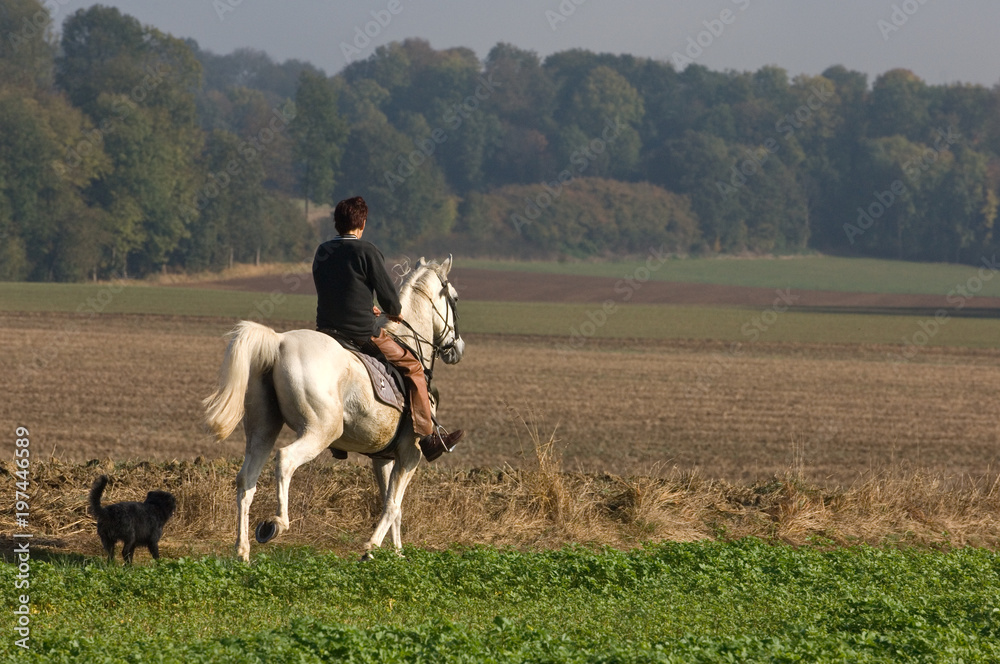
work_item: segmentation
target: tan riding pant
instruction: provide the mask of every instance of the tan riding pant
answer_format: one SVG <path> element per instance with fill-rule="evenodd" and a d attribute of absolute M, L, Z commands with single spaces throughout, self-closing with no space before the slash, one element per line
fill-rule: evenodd
<path fill-rule="evenodd" d="M 415 432 L 419 436 L 425 436 L 433 433 L 432 411 L 429 398 L 428 389 L 423 367 L 419 360 L 412 353 L 387 335 L 384 330 L 380 330 L 379 336 L 372 337 L 372 341 L 387 360 L 401 371 L 408 385 L 412 418 Z"/>

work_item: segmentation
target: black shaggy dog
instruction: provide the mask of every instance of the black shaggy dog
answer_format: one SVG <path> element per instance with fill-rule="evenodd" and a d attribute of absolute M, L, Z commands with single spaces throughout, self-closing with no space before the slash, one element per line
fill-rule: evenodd
<path fill-rule="evenodd" d="M 175 510 L 176 501 L 173 495 L 164 491 L 149 491 L 143 503 L 131 501 L 117 503 L 102 507 L 101 498 L 109 478 L 102 474 L 93 484 L 89 495 L 91 512 L 97 520 L 97 531 L 110 562 L 114 560 L 114 549 L 117 541 L 123 541 L 122 556 L 125 564 L 131 564 L 136 545 L 145 545 L 154 559 L 159 557 L 158 542 L 162 535 L 164 526 Z"/>

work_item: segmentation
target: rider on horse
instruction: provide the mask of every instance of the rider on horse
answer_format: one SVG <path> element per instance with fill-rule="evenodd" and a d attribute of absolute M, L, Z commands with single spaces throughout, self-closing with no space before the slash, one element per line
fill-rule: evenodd
<path fill-rule="evenodd" d="M 348 340 L 368 354 L 383 356 L 402 373 L 406 380 L 409 394 L 413 425 L 421 450 L 428 461 L 433 461 L 445 451 L 450 451 L 464 434 L 461 429 L 442 436 L 435 429 L 424 368 L 414 353 L 389 336 L 378 324 L 379 309 L 372 304 L 376 296 L 387 318 L 394 322 L 403 323 L 398 292 L 385 266 L 384 257 L 375 245 L 362 239 L 369 209 L 362 197 L 355 197 L 338 202 L 333 215 L 338 236 L 320 245 L 314 259 L 312 270 L 318 298 L 317 329 Z"/>

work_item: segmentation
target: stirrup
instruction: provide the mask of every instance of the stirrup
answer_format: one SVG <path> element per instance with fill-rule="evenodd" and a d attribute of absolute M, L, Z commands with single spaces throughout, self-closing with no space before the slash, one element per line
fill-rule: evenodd
<path fill-rule="evenodd" d="M 442 446 L 447 453 L 451 453 L 457 445 L 457 442 L 449 448 L 446 442 L 451 434 L 447 429 L 435 421 L 434 420 L 433 425 L 434 431 L 432 435 L 436 435 L 442 443 Z"/>

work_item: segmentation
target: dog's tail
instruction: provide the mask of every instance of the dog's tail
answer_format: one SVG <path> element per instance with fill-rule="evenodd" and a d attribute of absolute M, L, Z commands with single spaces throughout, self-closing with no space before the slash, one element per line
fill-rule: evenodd
<path fill-rule="evenodd" d="M 278 359 L 280 343 L 279 335 L 268 327 L 249 321 L 241 321 L 230 334 L 230 340 L 220 370 L 217 390 L 202 402 L 206 410 L 206 424 L 219 442 L 231 434 L 244 415 L 244 399 L 250 380 L 271 369 Z"/>
<path fill-rule="evenodd" d="M 109 480 L 108 475 L 102 475 L 94 481 L 89 495 L 90 509 L 92 514 L 96 519 L 100 519 L 106 511 L 101 505 L 101 500 L 103 492 Z"/>

